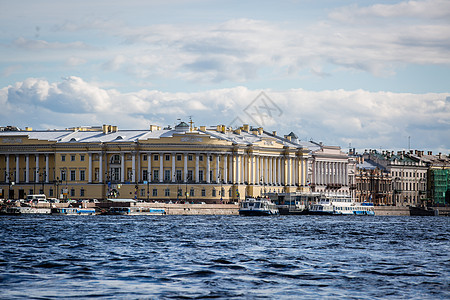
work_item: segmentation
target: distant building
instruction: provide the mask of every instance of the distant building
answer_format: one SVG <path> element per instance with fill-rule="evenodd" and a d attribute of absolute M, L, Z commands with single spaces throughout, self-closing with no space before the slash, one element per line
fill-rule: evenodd
<path fill-rule="evenodd" d="M 347 195 L 354 196 L 355 187 L 355 178 L 356 162 L 353 157 L 349 157 L 348 154 L 344 153 L 339 146 L 327 146 L 320 143 L 313 143 L 307 147 L 311 149 L 310 158 L 310 166 L 309 175 L 311 187 L 311 191 L 329 195 Z"/>
<path fill-rule="evenodd" d="M 392 196 L 392 178 L 389 171 L 386 170 L 383 166 L 379 165 L 372 161 L 363 159 L 365 157 L 359 156 L 356 172 L 356 198 L 358 202 L 371 202 L 377 205 L 393 205 Z"/>
<path fill-rule="evenodd" d="M 404 151 L 399 151 L 395 154 L 389 151 L 382 151 L 381 153 L 376 150 L 368 150 L 362 156 L 365 161 L 369 161 L 380 167 L 388 172 L 392 179 L 392 204 L 396 206 L 422 206 L 426 199 L 427 177 L 428 169 L 424 162 L 413 159 Z"/>
<path fill-rule="evenodd" d="M 427 199 L 429 199 L 429 205 L 436 205 L 440 206 L 445 205 L 450 205 L 450 156 L 440 153 L 434 156 L 430 150 L 425 155 L 424 151 L 417 151 L 417 150 L 408 154 L 410 158 L 416 161 L 424 163 L 428 167 L 427 179 Z"/>

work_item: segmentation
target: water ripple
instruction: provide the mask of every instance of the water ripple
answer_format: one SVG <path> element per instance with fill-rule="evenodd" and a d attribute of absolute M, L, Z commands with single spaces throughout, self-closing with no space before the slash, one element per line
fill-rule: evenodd
<path fill-rule="evenodd" d="M 257 298 L 304 299 L 330 298 L 335 299 L 450 299 L 450 255 L 448 251 L 450 236 L 448 218 L 428 217 L 378 217 L 370 218 L 350 217 L 288 216 L 278 217 L 244 218 L 236 216 L 92 216 L 86 217 L 29 215 L 16 217 L 0 216 L 0 299 L 68 299 L 72 298 L 139 299 L 157 298 L 198 299 L 220 298 L 227 299 Z"/>

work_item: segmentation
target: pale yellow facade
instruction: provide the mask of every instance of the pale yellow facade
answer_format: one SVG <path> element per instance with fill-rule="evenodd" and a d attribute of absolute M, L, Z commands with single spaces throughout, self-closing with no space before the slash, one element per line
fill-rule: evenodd
<path fill-rule="evenodd" d="M 16 131 L 0 132 L 0 198 L 23 199 L 26 195 L 44 193 L 47 197 L 73 199 L 103 199 L 111 197 L 157 201 L 181 201 L 215 203 L 226 202 L 235 202 L 247 196 L 258 196 L 268 192 L 290 192 L 309 191 L 307 177 L 309 150 L 290 141 L 290 136 L 282 137 L 265 131 L 261 128 L 253 129 L 246 125 L 234 130 L 221 125 L 210 127 L 191 128 L 183 122 L 174 128 L 163 129 L 152 125 L 149 130 L 119 130 L 114 126 L 109 126 L 86 128 L 74 128 L 56 131 Z"/>

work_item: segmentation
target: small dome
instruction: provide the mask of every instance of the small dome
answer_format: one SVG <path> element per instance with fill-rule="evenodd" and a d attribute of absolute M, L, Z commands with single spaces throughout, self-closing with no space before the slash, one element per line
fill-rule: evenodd
<path fill-rule="evenodd" d="M 179 123 L 179 124 L 175 126 L 175 130 L 178 131 L 184 131 L 184 132 L 189 130 L 189 125 L 187 123 L 183 122 Z"/>

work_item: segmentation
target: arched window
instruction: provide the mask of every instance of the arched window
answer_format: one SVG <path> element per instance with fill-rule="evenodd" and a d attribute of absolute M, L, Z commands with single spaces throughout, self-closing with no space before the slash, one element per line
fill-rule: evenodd
<path fill-rule="evenodd" d="M 120 155 L 116 154 L 114 155 L 112 155 L 111 160 L 111 164 L 120 164 L 121 162 L 121 160 Z"/>

